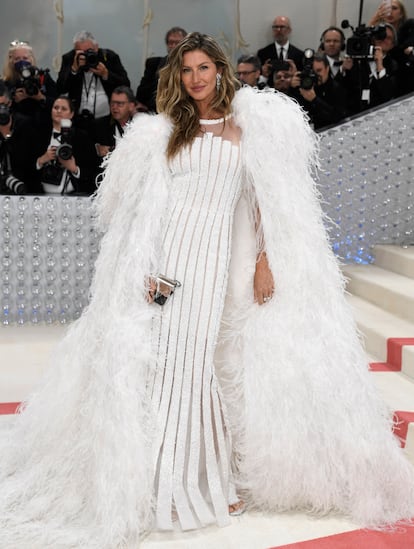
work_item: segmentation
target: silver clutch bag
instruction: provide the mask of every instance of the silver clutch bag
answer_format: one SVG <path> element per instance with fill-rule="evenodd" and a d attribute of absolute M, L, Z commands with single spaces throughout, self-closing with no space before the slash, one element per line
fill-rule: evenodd
<path fill-rule="evenodd" d="M 152 295 L 153 302 L 154 302 L 161 306 L 165 304 L 169 297 L 171 297 L 175 290 L 177 288 L 181 286 L 181 283 L 177 280 L 171 279 L 163 275 L 158 275 L 153 277 L 153 281 L 155 282 L 155 288 Z"/>

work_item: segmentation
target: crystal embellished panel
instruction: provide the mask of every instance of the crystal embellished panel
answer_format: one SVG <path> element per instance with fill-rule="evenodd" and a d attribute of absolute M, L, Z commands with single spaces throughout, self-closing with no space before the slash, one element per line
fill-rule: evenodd
<path fill-rule="evenodd" d="M 13 196 L 1 196 L 0 201 L 0 231 L 2 236 L 1 265 L 1 321 L 4 326 L 13 323 L 22 325 L 29 322 L 35 324 L 42 321 L 49 323 L 59 322 L 64 323 L 79 317 L 88 300 L 89 288 L 98 249 L 98 236 L 93 227 L 90 210 L 91 203 L 89 198 L 77 197 Z"/>
<path fill-rule="evenodd" d="M 319 183 L 325 213 L 335 224 L 329 227 L 331 240 L 335 253 L 348 263 L 369 263 L 373 261 L 372 246 L 376 244 L 392 244 L 407 245 L 414 244 L 413 146 L 414 142 L 414 96 L 368 113 L 341 125 L 321 132 L 321 168 L 319 176 Z"/>

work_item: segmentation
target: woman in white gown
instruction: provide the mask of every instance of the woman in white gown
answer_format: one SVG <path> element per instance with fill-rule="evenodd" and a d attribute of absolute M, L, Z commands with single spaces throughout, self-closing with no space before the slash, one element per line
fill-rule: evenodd
<path fill-rule="evenodd" d="M 339 511 L 366 526 L 379 526 L 414 516 L 414 473 L 391 431 L 391 417 L 372 386 L 354 324 L 343 294 L 343 281 L 328 242 L 316 190 L 310 172 L 315 161 L 315 139 L 298 106 L 283 96 L 246 89 L 237 91 L 229 61 L 212 38 L 192 32 L 175 48 L 160 76 L 157 116 L 138 117 L 111 155 L 96 201 L 98 224 L 104 231 L 88 308 L 70 330 L 57 351 L 55 363 L 10 430 L 0 438 L 0 547 L 15 548 L 98 548 L 135 547 L 142 534 L 154 528 L 171 529 L 175 519 L 183 530 L 213 523 L 224 525 L 244 507 L 274 512 L 289 509 L 317 512 Z M 163 308 L 152 302 L 152 277 L 159 273 L 182 282 Z"/>

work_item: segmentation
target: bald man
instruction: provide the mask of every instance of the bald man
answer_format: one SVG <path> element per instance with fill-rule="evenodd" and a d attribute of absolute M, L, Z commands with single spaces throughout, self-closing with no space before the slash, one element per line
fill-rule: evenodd
<path fill-rule="evenodd" d="M 268 78 L 268 84 L 272 86 L 273 78 L 272 78 L 274 70 L 278 68 L 278 64 L 289 59 L 293 61 L 298 71 L 301 70 L 303 62 L 303 51 L 293 45 L 289 41 L 289 36 L 291 32 L 291 24 L 290 19 L 286 16 L 277 16 L 272 23 L 272 30 L 274 38 L 274 42 L 263 48 L 258 50 L 257 54 L 262 64 L 262 75 Z"/>

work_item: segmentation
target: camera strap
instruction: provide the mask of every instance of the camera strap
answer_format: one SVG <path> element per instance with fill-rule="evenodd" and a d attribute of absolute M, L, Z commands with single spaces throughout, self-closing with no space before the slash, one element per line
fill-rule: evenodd
<path fill-rule="evenodd" d="M 65 169 L 65 178 L 63 186 L 61 191 L 61 195 L 67 194 L 66 193 L 66 191 L 70 181 L 70 177 L 68 172 L 69 171 Z"/>
<path fill-rule="evenodd" d="M 92 90 L 94 92 L 93 110 L 92 112 L 95 117 L 96 103 L 96 99 L 97 81 L 97 77 L 96 75 L 92 73 L 92 76 L 89 82 L 89 84 L 86 83 L 86 78 L 85 73 L 83 73 L 82 86 L 85 93 L 87 105 L 89 106 L 89 97 Z M 92 86 L 94 82 L 94 85 L 93 90 L 92 87 Z"/>

